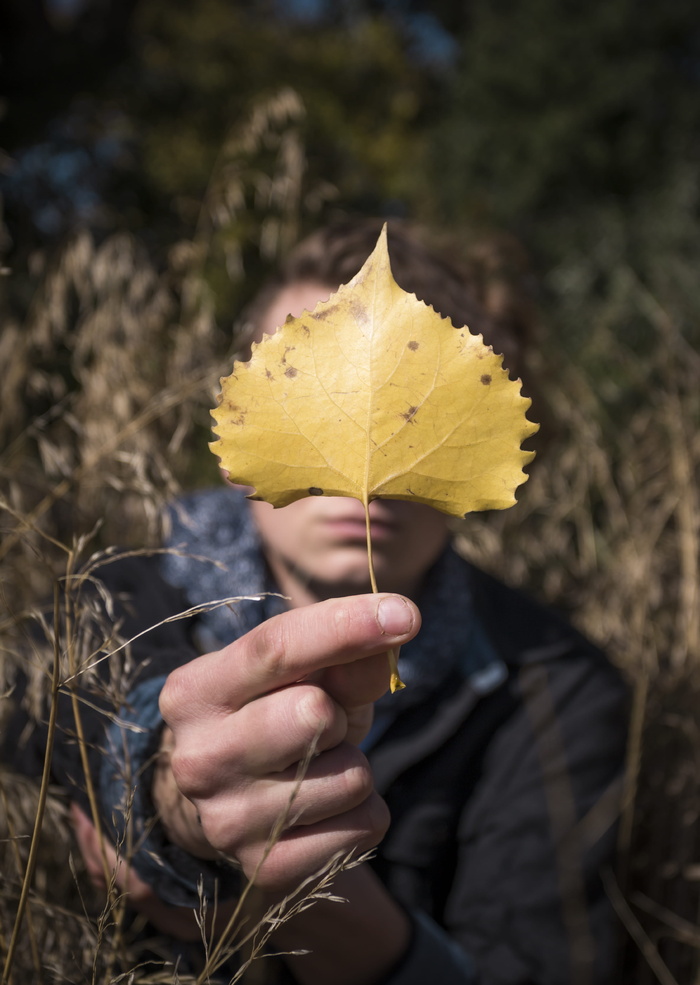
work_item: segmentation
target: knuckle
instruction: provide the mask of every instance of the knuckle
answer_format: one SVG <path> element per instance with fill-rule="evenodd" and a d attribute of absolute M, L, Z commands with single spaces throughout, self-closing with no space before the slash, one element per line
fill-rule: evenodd
<path fill-rule="evenodd" d="M 332 616 L 331 623 L 336 645 L 341 648 L 348 645 L 357 633 L 357 615 L 353 608 L 344 601 L 337 601 L 332 608 Z"/>
<path fill-rule="evenodd" d="M 202 830 L 209 844 L 215 849 L 233 858 L 237 858 L 241 850 L 241 843 L 237 828 L 233 827 L 229 818 L 226 824 L 219 811 L 209 809 L 200 813 Z"/>
<path fill-rule="evenodd" d="M 291 864 L 285 850 L 286 846 L 284 842 L 279 842 L 270 849 L 264 844 L 247 846 L 241 850 L 238 860 L 248 878 L 255 877 L 255 885 L 261 892 L 282 892 L 289 891 L 299 886 L 305 877 L 318 867 L 305 866 L 304 868 Z"/>
<path fill-rule="evenodd" d="M 182 711 L 191 705 L 192 689 L 188 665 L 176 669 L 169 674 L 161 691 L 159 699 L 159 706 L 162 717 L 168 724 L 172 724 L 182 719 Z"/>
<path fill-rule="evenodd" d="M 176 747 L 171 754 L 170 767 L 177 786 L 183 795 L 190 799 L 203 796 L 208 792 L 209 785 L 206 778 L 206 772 L 203 767 L 202 758 L 197 752 L 191 753 L 180 747 Z"/>
<path fill-rule="evenodd" d="M 271 682 L 275 682 L 284 672 L 287 649 L 287 638 L 286 621 L 282 618 L 276 618 L 262 624 L 248 635 L 248 644 L 251 648 L 250 656 L 263 675 Z"/>
<path fill-rule="evenodd" d="M 348 805 L 357 806 L 370 799 L 374 791 L 374 779 L 368 763 L 364 760 L 351 765 L 342 773 L 344 788 L 344 797 Z"/>
<path fill-rule="evenodd" d="M 361 850 L 365 850 L 375 847 L 384 837 L 389 827 L 391 818 L 386 802 L 374 791 L 367 799 L 363 805 L 363 825 L 366 833 L 358 845 Z"/>
<path fill-rule="evenodd" d="M 315 738 L 321 743 L 338 734 L 337 721 L 341 710 L 326 691 L 318 687 L 299 687 L 296 705 L 296 714 L 300 724 L 305 727 L 309 734 L 310 742 Z M 343 736 L 338 735 L 337 742 Z"/>
<path fill-rule="evenodd" d="M 258 836 L 257 829 L 261 821 L 256 813 L 255 804 L 250 804 L 246 798 L 236 799 L 235 803 L 228 798 L 221 797 L 211 799 L 198 805 L 202 830 L 209 844 L 218 851 L 233 859 L 241 861 L 256 843 Z"/>

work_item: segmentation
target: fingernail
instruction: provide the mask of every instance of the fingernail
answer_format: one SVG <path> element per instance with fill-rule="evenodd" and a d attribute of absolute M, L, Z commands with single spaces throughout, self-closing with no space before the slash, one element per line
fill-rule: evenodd
<path fill-rule="evenodd" d="M 386 635 L 399 636 L 409 632 L 413 626 L 414 616 L 412 611 L 404 600 L 395 596 L 388 596 L 380 600 L 377 611 L 377 617 L 382 630 Z"/>

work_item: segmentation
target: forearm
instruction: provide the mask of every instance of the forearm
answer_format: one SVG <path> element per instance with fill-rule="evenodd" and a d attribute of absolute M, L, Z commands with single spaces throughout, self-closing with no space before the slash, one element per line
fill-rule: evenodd
<path fill-rule="evenodd" d="M 332 887 L 333 894 L 344 898 L 343 902 L 319 901 L 297 917 L 282 925 L 273 937 L 274 949 L 284 952 L 301 949 L 310 953 L 288 956 L 285 960 L 300 985 L 372 985 L 383 980 L 399 962 L 409 947 L 411 932 L 410 918 L 388 894 L 370 867 L 366 864 L 339 874 Z"/>

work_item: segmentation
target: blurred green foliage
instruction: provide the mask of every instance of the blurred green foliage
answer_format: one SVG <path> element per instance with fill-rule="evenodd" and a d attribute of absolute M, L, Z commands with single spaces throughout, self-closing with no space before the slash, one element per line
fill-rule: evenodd
<path fill-rule="evenodd" d="M 695 0 L 670 0 L 653 6 L 636 0 L 474 0 L 464 5 L 413 0 L 297 3 L 164 0 L 87 0 L 71 5 L 8 2 L 1 18 L 8 162 L 5 201 L 17 300 L 32 295 L 22 281 L 23 259 L 59 241 L 77 224 L 87 224 L 98 239 L 118 230 L 135 233 L 158 264 L 204 274 L 220 325 L 230 326 L 270 265 L 296 237 L 327 217 L 348 211 L 412 216 L 467 243 L 496 231 L 514 233 L 530 252 L 544 317 L 569 357 L 587 366 L 600 381 L 601 404 L 642 399 L 632 362 L 653 351 L 660 312 L 689 345 L 698 346 L 698 154 L 700 147 L 700 18 Z M 26 70 L 32 62 L 40 87 Z M 612 353 L 610 336 L 622 347 Z"/>
<path fill-rule="evenodd" d="M 538 242 L 547 242 L 546 220 L 564 208 L 576 211 L 613 199 L 623 205 L 660 187 L 680 162 L 696 159 L 700 119 L 698 92 L 699 19 L 697 5 L 686 0 L 650 5 L 631 0 L 600 2 L 542 0 L 486 2 L 479 0 L 471 5 L 473 19 L 463 36 L 463 57 L 439 131 L 440 159 L 452 179 L 441 184 L 449 212 L 477 197 L 486 199 L 484 206 L 497 221 L 523 223 Z M 462 175 L 467 175 L 473 187 L 465 195 Z"/>

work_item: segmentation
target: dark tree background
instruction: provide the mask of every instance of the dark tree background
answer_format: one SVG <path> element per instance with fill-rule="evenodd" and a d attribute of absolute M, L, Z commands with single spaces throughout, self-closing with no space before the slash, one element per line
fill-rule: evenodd
<path fill-rule="evenodd" d="M 301 230 L 331 211 L 387 212 L 412 216 L 469 237 L 496 229 L 516 233 L 533 256 L 545 306 L 552 306 L 579 358 L 595 303 L 607 300 L 615 274 L 628 265 L 646 281 L 661 275 L 668 281 L 698 258 L 698 146 L 700 139 L 700 18 L 695 0 L 675 0 L 653 5 L 635 0 L 514 0 L 425 3 L 412 0 L 313 0 L 238 2 L 223 0 L 3 0 L 0 16 L 5 211 L 15 258 L 60 240 L 74 225 L 87 224 L 99 235 L 120 227 L 137 233 L 155 253 L 193 235 L 223 145 L 261 99 L 290 86 L 304 107 L 296 125 L 303 152 L 304 185 L 296 205 Z M 246 286 L 235 289 L 212 267 L 223 316 L 229 318 Z M 227 233 L 250 248 L 254 235 L 238 212 L 240 222 Z"/>
<path fill-rule="evenodd" d="M 122 227 L 137 233 L 156 251 L 192 234 L 223 143 L 262 97 L 291 86 L 304 106 L 299 128 L 304 150 L 304 187 L 333 186 L 322 209 L 404 213 L 459 232 L 508 230 L 518 235 L 532 254 L 549 300 L 570 263 L 599 297 L 621 263 L 643 271 L 677 252 L 687 263 L 696 255 L 698 145 L 700 138 L 700 18 L 695 0 L 672 0 L 655 6 L 635 0 L 527 0 L 424 3 L 411 0 L 312 0 L 237 2 L 226 0 L 3 0 L 0 17 L 5 206 L 13 247 L 21 254 L 60 238 L 78 222 L 102 232 Z M 317 220 L 301 199 L 301 228 Z"/>

